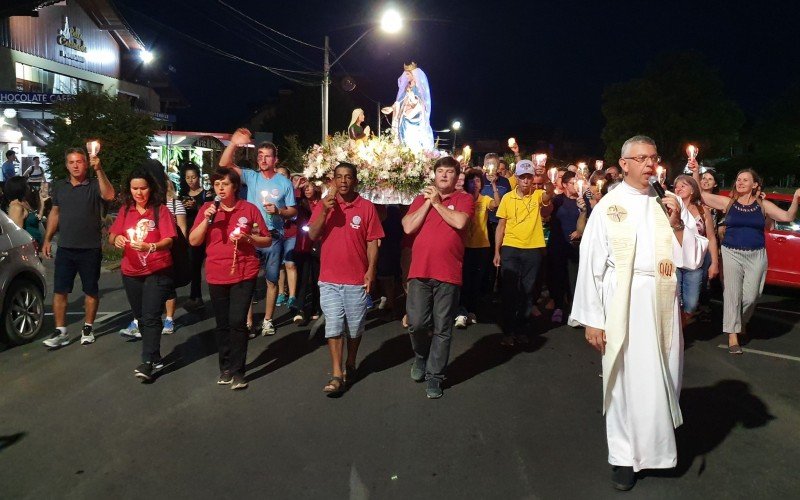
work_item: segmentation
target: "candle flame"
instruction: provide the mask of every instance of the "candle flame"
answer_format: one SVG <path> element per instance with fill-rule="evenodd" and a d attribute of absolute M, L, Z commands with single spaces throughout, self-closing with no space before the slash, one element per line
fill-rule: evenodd
<path fill-rule="evenodd" d="M 694 159 L 696 158 L 698 153 L 699 153 L 699 148 L 691 144 L 687 146 L 686 152 L 689 159 Z"/>
<path fill-rule="evenodd" d="M 595 163 L 595 169 L 598 170 L 602 170 L 604 165 L 604 161 L 602 160 L 596 160 Z"/>
<path fill-rule="evenodd" d="M 540 167 L 546 165 L 547 158 L 547 154 L 538 154 L 534 155 L 534 161 L 535 165 Z"/>
<path fill-rule="evenodd" d="M 558 171 L 556 167 L 551 167 L 548 172 L 550 179 L 552 183 L 555 183 L 557 178 L 557 173 Z"/>
<path fill-rule="evenodd" d="M 508 144 L 509 148 L 513 147 L 516 143 L 516 141 L 514 137 L 512 137 L 508 139 Z"/>

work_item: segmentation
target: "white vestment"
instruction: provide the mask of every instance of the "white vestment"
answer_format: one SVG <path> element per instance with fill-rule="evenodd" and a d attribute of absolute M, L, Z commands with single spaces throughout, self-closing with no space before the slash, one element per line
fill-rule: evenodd
<path fill-rule="evenodd" d="M 583 325 L 605 330 L 607 341 L 606 352 L 602 359 L 604 383 L 603 407 L 606 418 L 610 464 L 641 469 L 672 468 L 678 463 L 674 431 L 682 422 L 678 399 L 682 377 L 683 345 L 678 297 L 675 284 L 676 268 L 695 269 L 701 265 L 708 241 L 698 234 L 695 222 L 681 202 L 684 227 L 682 243 L 677 241 L 662 210 L 655 201 L 655 193 L 650 189 L 641 191 L 623 182 L 595 206 L 582 237 L 578 277 L 569 325 Z"/>

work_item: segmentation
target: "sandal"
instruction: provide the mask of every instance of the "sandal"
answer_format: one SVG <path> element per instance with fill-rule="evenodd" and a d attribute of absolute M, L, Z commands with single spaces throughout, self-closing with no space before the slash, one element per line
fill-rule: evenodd
<path fill-rule="evenodd" d="M 336 394 L 342 392 L 344 386 L 344 382 L 342 377 L 333 376 L 329 381 L 323 388 L 323 392 L 331 394 Z"/>
<path fill-rule="evenodd" d="M 356 380 L 357 374 L 357 369 L 355 365 L 351 366 L 345 366 L 342 379 L 345 386 L 349 384 L 353 384 Z M 350 377 L 347 377 L 349 373 Z"/>
<path fill-rule="evenodd" d="M 736 344 L 735 344 L 728 347 L 728 352 L 733 355 L 739 355 L 743 354 L 743 351 L 740 345 Z"/>

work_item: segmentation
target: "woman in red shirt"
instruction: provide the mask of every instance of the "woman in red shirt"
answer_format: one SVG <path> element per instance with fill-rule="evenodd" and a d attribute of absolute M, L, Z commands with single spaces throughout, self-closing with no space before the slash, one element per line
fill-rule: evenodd
<path fill-rule="evenodd" d="M 153 379 L 153 373 L 161 364 L 160 346 L 162 325 L 161 314 L 166 299 L 173 290 L 172 261 L 170 250 L 176 230 L 170 213 L 164 204 L 165 194 L 150 173 L 143 170 L 134 170 L 128 177 L 127 184 L 130 188 L 122 194 L 122 206 L 109 232 L 109 242 L 124 250 L 121 268 L 125 290 L 135 318 L 139 318 L 139 326 L 142 337 L 142 362 L 134 371 L 135 376 L 146 381 Z"/>
<path fill-rule="evenodd" d="M 259 208 L 244 200 L 239 199 L 237 194 L 242 182 L 236 171 L 221 167 L 210 177 L 216 196 L 215 201 L 205 203 L 200 209 L 189 236 L 189 243 L 194 246 L 206 245 L 206 279 L 216 320 L 216 336 L 219 352 L 220 375 L 218 385 L 230 385 L 233 390 L 246 388 L 245 369 L 248 335 L 246 320 L 259 269 L 259 261 L 255 248 L 271 246 L 271 238 Z M 254 231 L 254 223 L 259 228 Z"/>

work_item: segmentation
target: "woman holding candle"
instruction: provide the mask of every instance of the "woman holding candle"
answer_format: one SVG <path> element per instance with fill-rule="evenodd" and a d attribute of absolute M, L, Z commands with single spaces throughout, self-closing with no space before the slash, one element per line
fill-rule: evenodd
<path fill-rule="evenodd" d="M 203 189 L 201 182 L 201 175 L 199 167 L 193 164 L 189 164 L 184 171 L 184 176 L 188 189 L 187 196 L 183 197 L 183 201 L 186 212 L 187 225 L 192 225 L 197 217 L 200 208 L 207 201 L 214 198 Z M 202 292 L 201 288 L 202 278 L 201 272 L 205 256 L 205 246 L 190 246 L 190 256 L 192 268 L 192 278 L 189 299 L 184 305 L 187 310 L 194 310 L 203 307 Z"/>
<path fill-rule="evenodd" d="M 134 371 L 135 376 L 146 381 L 152 380 L 154 371 L 160 367 L 161 311 L 170 293 L 174 291 L 172 272 L 172 259 L 170 251 L 176 232 L 170 213 L 164 204 L 165 195 L 151 174 L 142 168 L 130 173 L 127 180 L 128 189 L 123 192 L 120 212 L 109 230 L 109 242 L 124 251 L 121 266 L 124 287 L 135 318 L 139 318 L 139 328 L 142 338 L 142 362 Z"/>
<path fill-rule="evenodd" d="M 796 190 L 789 210 L 783 210 L 771 202 L 762 198 L 762 180 L 753 169 L 745 169 L 738 172 L 730 197 L 703 192 L 702 201 L 709 206 L 725 212 L 726 231 L 722 241 L 722 258 L 725 281 L 723 300 L 723 331 L 728 334 L 729 354 L 742 354 L 739 335 L 744 335 L 746 326 L 755 309 L 755 304 L 763 289 L 767 267 L 764 231 L 769 219 L 782 222 L 792 222 L 797 214 L 800 189 Z M 690 159 L 688 165 L 696 181 L 701 178 L 696 159 Z"/>
<path fill-rule="evenodd" d="M 675 180 L 675 193 L 680 197 L 696 224 L 699 234 L 708 238 L 709 242 L 703 265 L 696 269 L 689 269 L 677 268 L 677 275 L 682 323 L 685 325 L 692 320 L 698 306 L 705 275 L 712 279 L 718 275 L 719 271 L 718 253 L 713 220 L 709 211 L 704 208 L 701 201 L 701 191 L 697 182 L 688 175 L 679 175 Z"/>
<path fill-rule="evenodd" d="M 295 261 L 299 278 L 298 283 L 298 294 L 297 311 L 292 321 L 299 326 L 306 323 L 311 319 L 318 319 L 320 312 L 319 282 L 320 263 L 319 246 L 312 241 L 308 234 L 309 222 L 314 209 L 321 200 L 321 187 L 309 182 L 302 189 L 302 195 L 298 204 L 297 224 L 299 228 L 295 250 Z"/>
<path fill-rule="evenodd" d="M 233 390 L 246 388 L 245 372 L 248 332 L 246 319 L 259 269 L 259 261 L 255 247 L 268 247 L 271 243 L 271 237 L 258 207 L 244 200 L 238 199 L 237 194 L 242 182 L 235 170 L 220 167 L 211 178 L 219 204 L 210 201 L 203 205 L 190 233 L 189 241 L 192 246 L 206 245 L 206 279 L 216 320 L 216 337 L 219 350 L 220 376 L 217 383 L 221 385 L 230 385 Z M 253 228 L 255 223 L 258 227 L 256 232 Z"/>

